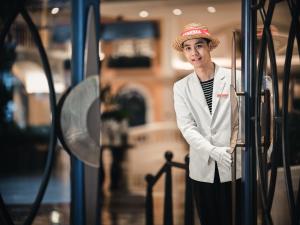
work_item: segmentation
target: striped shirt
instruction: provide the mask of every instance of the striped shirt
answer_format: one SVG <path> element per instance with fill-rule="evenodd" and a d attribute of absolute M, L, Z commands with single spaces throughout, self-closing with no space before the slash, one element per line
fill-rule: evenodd
<path fill-rule="evenodd" d="M 206 100 L 210 113 L 212 113 L 212 102 L 213 86 L 214 78 L 211 79 L 206 81 L 200 81 L 202 87 Z"/>

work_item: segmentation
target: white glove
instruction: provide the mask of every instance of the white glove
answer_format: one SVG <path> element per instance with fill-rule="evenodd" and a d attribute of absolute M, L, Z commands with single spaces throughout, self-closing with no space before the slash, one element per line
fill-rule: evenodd
<path fill-rule="evenodd" d="M 212 159 L 213 159 L 218 163 L 229 169 L 231 168 L 232 162 L 232 157 L 230 153 L 229 154 L 230 148 L 228 147 L 216 147 L 210 151 L 210 155 Z"/>

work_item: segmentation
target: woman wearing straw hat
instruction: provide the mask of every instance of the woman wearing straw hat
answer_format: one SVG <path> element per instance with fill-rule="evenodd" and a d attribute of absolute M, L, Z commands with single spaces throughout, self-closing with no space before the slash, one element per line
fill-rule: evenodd
<path fill-rule="evenodd" d="M 231 121 L 231 105 L 230 96 L 231 70 L 219 66 L 212 62 L 210 52 L 218 46 L 219 40 L 211 35 L 206 27 L 196 23 L 192 23 L 185 26 L 183 30 L 173 43 L 173 47 L 178 51 L 183 53 L 189 63 L 193 65 L 194 71 L 174 84 L 174 104 L 178 126 L 182 134 L 188 143 L 190 148 L 189 157 L 190 155 L 189 173 L 192 180 L 193 195 L 195 200 L 199 217 L 202 225 L 227 225 L 231 224 L 231 171 L 232 157 L 230 153 Z M 236 176 L 238 180 L 236 181 L 237 201 L 237 224 L 240 224 L 240 207 L 241 173 L 240 152 L 237 152 L 237 169 Z"/>

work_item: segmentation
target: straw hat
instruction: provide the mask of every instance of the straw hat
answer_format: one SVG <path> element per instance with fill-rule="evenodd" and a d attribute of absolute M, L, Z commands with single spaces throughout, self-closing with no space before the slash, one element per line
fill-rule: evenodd
<path fill-rule="evenodd" d="M 191 23 L 186 25 L 181 33 L 175 40 L 173 43 L 173 48 L 180 52 L 183 51 L 183 43 L 188 40 L 199 38 L 204 38 L 210 40 L 210 45 L 211 49 L 209 50 L 212 50 L 218 46 L 219 42 L 220 41 L 216 38 L 212 37 L 210 33 L 209 32 L 207 27 L 202 25 L 198 23 Z"/>

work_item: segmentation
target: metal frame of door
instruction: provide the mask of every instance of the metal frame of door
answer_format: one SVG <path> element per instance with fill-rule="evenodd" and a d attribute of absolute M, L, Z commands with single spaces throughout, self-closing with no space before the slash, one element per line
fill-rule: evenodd
<path fill-rule="evenodd" d="M 288 125 L 289 114 L 288 113 L 289 88 L 291 73 L 291 61 L 293 53 L 293 47 L 295 40 L 298 46 L 298 53 L 300 57 L 300 24 L 299 20 L 300 4 L 299 0 L 272 0 L 268 1 L 262 0 L 243 0 L 242 5 L 242 71 L 243 77 L 242 81 L 245 94 L 245 152 L 243 160 L 243 224 L 248 225 L 253 225 L 257 224 L 257 197 L 258 189 L 263 213 L 262 220 L 263 224 L 271 225 L 275 222 L 271 216 L 271 212 L 275 189 L 278 161 L 279 154 L 282 154 L 285 182 L 285 186 L 289 207 L 289 214 L 291 225 L 300 225 L 300 219 L 299 213 L 300 209 L 300 179 L 298 185 L 297 196 L 294 196 L 291 167 L 289 160 L 289 154 Z M 279 99 L 277 66 L 274 45 L 270 26 L 272 23 L 273 13 L 279 2 L 284 2 L 288 5 L 291 21 L 285 58 L 283 83 L 282 90 L 282 111 L 279 110 Z M 263 156 L 266 150 L 262 141 L 261 110 L 262 82 L 266 60 L 270 60 L 270 68 L 273 87 L 273 116 L 269 119 L 273 122 L 272 133 L 273 145 L 271 161 L 270 176 L 270 180 L 265 172 L 266 164 Z M 260 42 L 260 48 L 257 50 L 256 42 L 257 38 L 257 24 L 258 16 L 261 17 L 263 24 L 263 32 Z"/>

